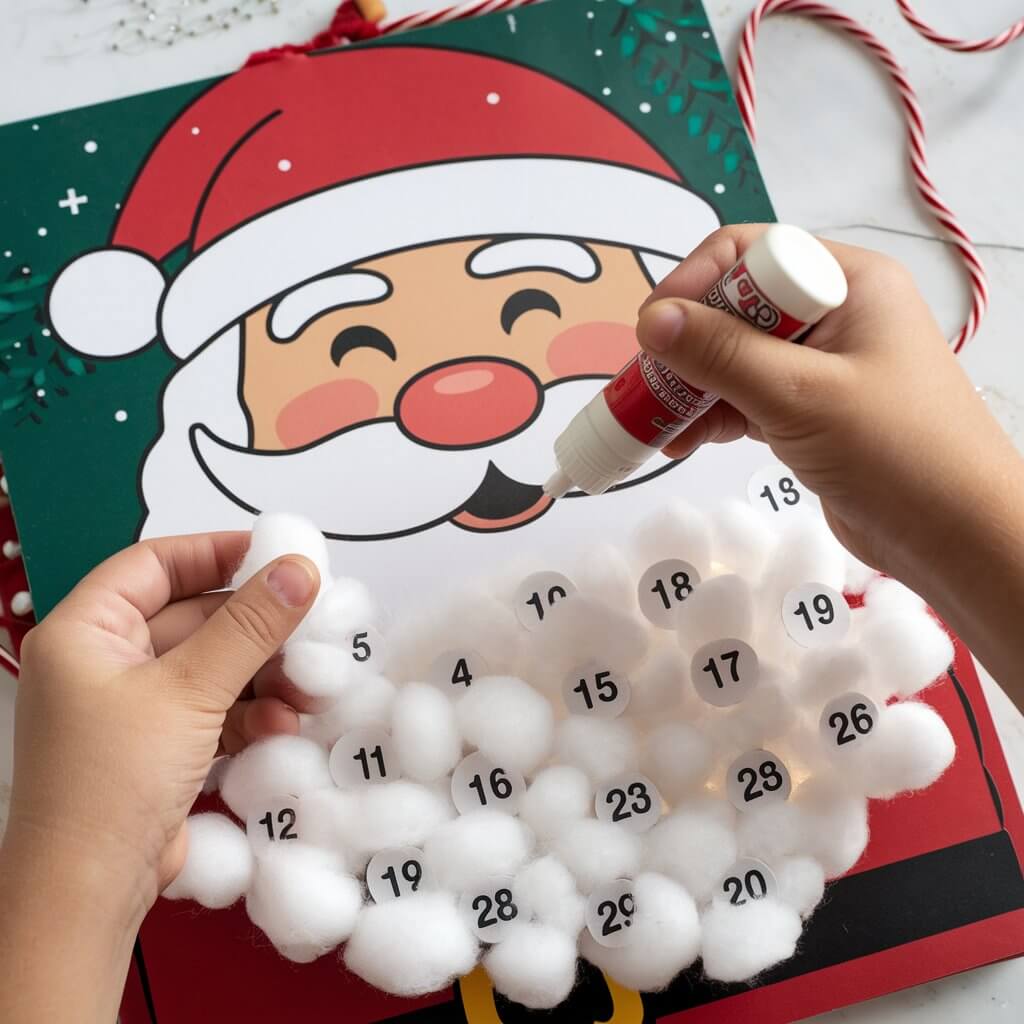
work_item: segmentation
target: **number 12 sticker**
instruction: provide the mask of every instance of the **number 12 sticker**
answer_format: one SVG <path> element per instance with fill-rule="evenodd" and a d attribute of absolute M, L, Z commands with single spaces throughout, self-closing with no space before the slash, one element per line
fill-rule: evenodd
<path fill-rule="evenodd" d="M 783 625 L 791 639 L 806 649 L 832 646 L 839 643 L 847 633 L 851 620 L 850 608 L 842 594 L 823 584 L 810 582 L 799 585 L 788 592 L 783 599 L 782 610 Z"/>

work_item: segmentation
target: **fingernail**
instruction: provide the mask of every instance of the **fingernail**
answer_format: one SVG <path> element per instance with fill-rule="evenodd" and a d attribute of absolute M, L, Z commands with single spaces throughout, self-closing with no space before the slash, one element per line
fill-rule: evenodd
<path fill-rule="evenodd" d="M 301 562 L 285 560 L 277 564 L 268 575 L 267 580 L 268 585 L 281 604 L 287 607 L 295 607 L 305 604 L 314 592 L 315 580 L 307 567 Z"/>
<path fill-rule="evenodd" d="M 684 308 L 675 302 L 669 300 L 655 303 L 643 312 L 640 338 L 644 348 L 657 353 L 667 352 L 674 346 L 685 325 L 686 315 Z"/>

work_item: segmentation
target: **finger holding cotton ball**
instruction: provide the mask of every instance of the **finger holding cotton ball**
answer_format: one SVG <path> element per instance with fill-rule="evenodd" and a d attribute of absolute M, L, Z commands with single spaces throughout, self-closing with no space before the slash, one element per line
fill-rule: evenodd
<path fill-rule="evenodd" d="M 492 947 L 482 960 L 496 991 L 512 1001 L 534 1010 L 553 1009 L 567 998 L 575 985 L 577 973 L 577 948 L 575 939 L 557 928 L 541 923 L 513 922 L 500 943 Z"/>
<path fill-rule="evenodd" d="M 426 683 L 409 683 L 399 689 L 392 709 L 391 735 L 403 776 L 425 783 L 433 782 L 447 776 L 461 759 L 463 746 L 453 703 L 435 687 Z"/>
<path fill-rule="evenodd" d="M 625 944 L 611 947 L 599 944 L 589 930 L 583 934 L 581 950 L 584 957 L 627 988 L 645 992 L 662 990 L 683 970 L 692 964 L 700 953 L 701 933 L 697 907 L 691 894 L 674 879 L 656 873 L 646 872 L 633 879 L 632 892 L 635 908 L 628 919 L 628 937 Z M 608 927 L 609 910 L 600 931 Z"/>
<path fill-rule="evenodd" d="M 310 641 L 344 646 L 351 649 L 348 638 L 368 628 L 377 621 L 378 613 L 373 600 L 365 584 L 353 578 L 337 577 L 293 633 L 291 642 Z"/>
<path fill-rule="evenodd" d="M 367 907 L 360 916 L 344 951 L 344 963 L 348 970 L 382 991 L 402 997 L 418 996 L 445 989 L 457 978 L 469 973 L 478 960 L 479 944 L 457 906 L 455 897 L 449 893 L 429 891 Z"/>
<path fill-rule="evenodd" d="M 391 722 L 392 708 L 396 692 L 396 686 L 385 677 L 372 673 L 368 673 L 360 677 L 357 684 L 347 688 L 323 711 L 317 714 L 300 714 L 300 735 L 320 743 L 329 749 L 346 733 L 367 728 L 387 729 Z"/>
<path fill-rule="evenodd" d="M 777 898 L 768 897 L 736 905 L 716 900 L 702 917 L 702 949 L 704 972 L 710 979 L 725 982 L 737 982 L 749 980 L 772 966 L 793 956 L 802 930 L 801 918 L 797 910 Z"/>
<path fill-rule="evenodd" d="M 313 523 L 301 517 L 283 513 L 265 513 L 256 518 L 253 525 L 249 548 L 232 578 L 231 586 L 234 590 L 239 588 L 272 561 L 288 554 L 299 554 L 309 559 L 317 567 L 320 577 L 320 595 L 325 594 L 331 587 L 330 563 L 326 539 Z"/>
<path fill-rule="evenodd" d="M 549 838 L 573 821 L 585 818 L 592 814 L 594 805 L 594 788 L 586 774 L 581 770 L 571 765 L 553 765 L 540 771 L 534 778 L 520 800 L 518 811 L 521 818 L 541 840 Z"/>
<path fill-rule="evenodd" d="M 204 813 L 190 816 L 186 823 L 188 845 L 185 861 L 177 876 L 163 891 L 162 895 L 169 900 L 191 899 L 210 909 L 223 909 L 235 903 L 249 888 L 253 877 L 254 857 L 245 833 L 224 815 L 213 813 Z"/>
<path fill-rule="evenodd" d="M 295 797 L 334 785 L 328 767 L 327 753 L 321 745 L 303 737 L 281 735 L 258 741 L 230 759 L 222 777 L 220 793 L 225 803 L 236 816 L 243 820 L 269 795 L 287 794 Z"/>

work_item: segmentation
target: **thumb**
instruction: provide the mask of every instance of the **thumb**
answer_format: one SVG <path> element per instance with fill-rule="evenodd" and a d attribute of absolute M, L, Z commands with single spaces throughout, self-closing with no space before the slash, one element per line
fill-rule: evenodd
<path fill-rule="evenodd" d="M 692 385 L 720 396 L 759 426 L 786 417 L 806 406 L 805 397 L 832 368 L 833 355 L 818 350 L 793 344 L 756 329 L 747 322 L 694 301 L 673 298 L 658 301 L 643 309 L 637 325 L 638 340 L 647 352 Z"/>
<path fill-rule="evenodd" d="M 313 603 L 320 585 L 319 571 L 310 560 L 300 555 L 287 555 L 267 565 L 218 608 L 196 632 L 161 658 L 169 667 L 174 678 L 194 683 L 221 711 L 229 708 L 252 677 L 279 649 L 299 624 Z"/>

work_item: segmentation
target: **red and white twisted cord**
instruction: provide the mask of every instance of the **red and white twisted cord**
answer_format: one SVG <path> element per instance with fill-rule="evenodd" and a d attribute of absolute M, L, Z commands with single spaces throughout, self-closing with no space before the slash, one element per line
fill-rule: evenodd
<path fill-rule="evenodd" d="M 755 114 L 754 47 L 757 31 L 762 19 L 773 14 L 797 14 L 819 19 L 849 34 L 868 48 L 886 69 L 898 93 L 905 116 L 910 163 L 917 191 L 929 209 L 931 215 L 947 235 L 959 254 L 970 283 L 971 305 L 968 318 L 952 341 L 954 351 L 958 353 L 975 334 L 987 309 L 989 298 L 988 280 L 984 266 L 971 240 L 953 212 L 938 193 L 928 171 L 923 118 L 916 94 L 895 56 L 873 33 L 848 16 L 825 4 L 800 0 L 761 0 L 749 15 L 742 34 L 738 55 L 736 98 L 740 113 L 752 142 L 756 141 Z M 964 44 L 939 35 L 918 20 L 906 0 L 896 0 L 901 11 L 911 24 L 927 38 L 956 49 L 976 50 L 993 49 L 1017 38 L 1024 28 L 1019 24 L 990 40 Z"/>
<path fill-rule="evenodd" d="M 383 34 L 441 24 L 459 19 L 504 11 L 538 2 L 538 0 L 470 0 L 470 2 L 440 10 L 427 11 L 381 22 L 378 29 Z"/>
<path fill-rule="evenodd" d="M 910 25 L 922 36 L 932 42 L 945 48 L 959 52 L 983 52 L 997 49 L 1024 35 L 1024 17 L 1002 32 L 988 39 L 976 40 L 963 40 L 948 36 L 939 32 L 920 19 L 908 0 L 895 0 L 900 12 Z"/>

